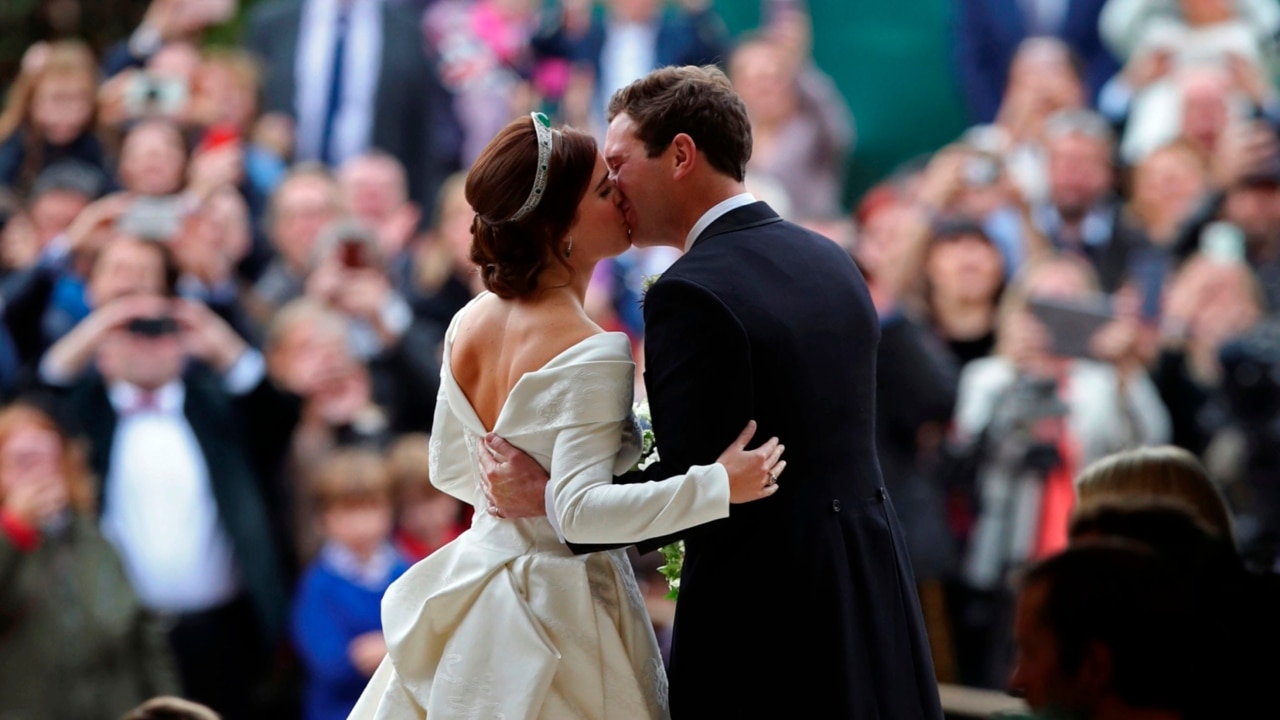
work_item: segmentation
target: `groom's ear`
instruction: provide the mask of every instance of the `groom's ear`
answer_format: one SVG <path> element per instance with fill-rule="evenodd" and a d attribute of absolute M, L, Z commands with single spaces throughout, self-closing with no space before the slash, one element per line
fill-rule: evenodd
<path fill-rule="evenodd" d="M 698 159 L 697 148 L 692 137 L 684 133 L 680 133 L 675 135 L 671 143 L 671 148 L 673 163 L 673 179 L 680 180 L 692 173 L 696 166 Z"/>

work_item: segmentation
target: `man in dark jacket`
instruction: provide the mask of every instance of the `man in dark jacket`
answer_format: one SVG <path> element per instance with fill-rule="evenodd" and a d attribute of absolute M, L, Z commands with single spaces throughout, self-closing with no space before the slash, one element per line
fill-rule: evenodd
<path fill-rule="evenodd" d="M 187 697 L 207 704 L 227 717 L 246 717 L 259 676 L 282 636 L 285 589 L 269 518 L 270 478 L 276 477 L 299 413 L 298 400 L 277 390 L 265 373 L 265 360 L 205 305 L 154 293 L 127 295 L 99 308 L 51 348 L 38 369 L 44 386 L 53 390 L 61 413 L 89 439 L 91 468 L 102 481 L 100 510 L 103 532 L 116 548 L 144 605 L 164 618 Z"/>
<path fill-rule="evenodd" d="M 744 190 L 743 180 L 752 140 L 745 108 L 721 71 L 688 66 L 658 70 L 617 92 L 610 104 L 610 127 L 604 150 L 636 245 L 678 247 L 686 252 L 649 289 L 645 298 L 645 379 L 661 461 L 616 482 L 659 480 L 714 461 L 752 419 L 758 422 L 757 438 L 779 437 L 786 446 L 787 470 L 772 498 L 732 507 L 728 518 L 687 530 L 670 665 L 670 709 L 674 718 L 761 718 L 786 717 L 936 719 L 942 717 L 930 652 L 903 533 L 881 475 L 875 444 L 876 355 L 881 329 L 865 283 L 850 256 L 830 240 L 787 222 Z M 536 493 L 523 495 L 503 468 L 485 468 L 499 510 L 504 517 L 539 511 L 545 474 L 538 470 L 523 477 Z M 490 450 L 510 462 L 521 459 L 514 447 L 491 438 Z M 642 552 L 676 538 L 641 542 Z"/>

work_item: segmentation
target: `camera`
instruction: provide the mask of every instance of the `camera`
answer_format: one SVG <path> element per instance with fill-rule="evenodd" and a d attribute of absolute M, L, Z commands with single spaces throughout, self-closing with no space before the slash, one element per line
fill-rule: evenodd
<path fill-rule="evenodd" d="M 132 116 L 173 116 L 178 114 L 186 104 L 190 91 L 182 79 L 162 77 L 143 72 L 134 76 L 125 90 L 124 99 L 126 111 Z"/>
<path fill-rule="evenodd" d="M 965 183 L 971 187 L 983 188 L 992 186 L 999 180 L 1001 173 L 1000 163 L 995 159 L 985 154 L 981 154 L 970 158 L 964 164 L 962 172 Z"/>
<path fill-rule="evenodd" d="M 145 240 L 168 241 L 180 234 L 187 211 L 187 202 L 181 195 L 171 196 L 142 196 L 134 199 L 128 210 L 119 220 L 119 229 L 123 232 Z"/>
<path fill-rule="evenodd" d="M 146 318 L 135 318 L 129 322 L 126 329 L 132 334 L 152 338 L 178 333 L 178 326 L 175 320 L 169 316 Z"/>
<path fill-rule="evenodd" d="M 1280 321 L 1271 320 L 1257 326 L 1238 338 L 1225 344 L 1220 351 L 1224 395 L 1232 414 L 1246 427 L 1270 443 L 1280 442 Z"/>
<path fill-rule="evenodd" d="M 359 238 L 345 238 L 339 244 L 340 260 L 343 266 L 350 269 L 357 269 L 364 268 L 369 266 L 366 250 L 366 243 Z"/>

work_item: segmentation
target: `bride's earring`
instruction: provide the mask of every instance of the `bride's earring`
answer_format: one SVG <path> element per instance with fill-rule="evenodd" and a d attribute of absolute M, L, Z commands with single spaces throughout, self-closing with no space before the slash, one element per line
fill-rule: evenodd
<path fill-rule="evenodd" d="M 572 236 L 569 236 L 568 241 L 568 246 L 565 252 L 565 257 L 568 258 L 570 257 L 573 245 L 573 240 Z"/>

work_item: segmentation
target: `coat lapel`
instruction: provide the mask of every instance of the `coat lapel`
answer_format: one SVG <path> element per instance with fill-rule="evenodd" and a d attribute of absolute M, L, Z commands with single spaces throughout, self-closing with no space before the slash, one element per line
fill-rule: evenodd
<path fill-rule="evenodd" d="M 107 489 L 111 456 L 117 424 L 117 414 L 110 401 L 105 383 L 102 378 L 95 374 L 78 388 L 77 392 L 82 394 L 78 402 L 73 402 L 72 407 L 78 412 L 83 414 L 73 420 L 78 422 L 89 442 L 89 453 L 90 465 L 100 482 L 98 510 L 100 515 L 105 509 L 106 500 L 109 496 Z"/>
<path fill-rule="evenodd" d="M 729 211 L 715 220 L 696 238 L 691 249 L 695 248 L 710 238 L 729 233 L 742 231 L 769 224 L 781 222 L 782 218 L 764 202 L 758 201 Z"/>

